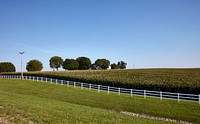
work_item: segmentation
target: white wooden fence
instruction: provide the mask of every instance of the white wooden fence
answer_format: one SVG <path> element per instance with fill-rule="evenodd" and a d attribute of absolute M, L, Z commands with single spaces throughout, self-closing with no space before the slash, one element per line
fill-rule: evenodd
<path fill-rule="evenodd" d="M 94 89 L 98 91 L 98 92 L 102 91 L 106 91 L 109 95 L 110 92 L 119 94 L 127 94 L 131 96 L 131 97 L 134 95 L 139 95 L 145 97 L 143 98 L 151 97 L 155 97 L 161 99 L 159 100 L 168 99 L 177 100 L 178 102 L 183 101 L 189 101 L 198 102 L 200 105 L 200 95 L 194 94 L 192 94 L 176 93 L 157 91 L 142 90 L 136 89 L 130 89 L 114 87 L 101 85 L 93 84 L 78 82 L 62 80 L 49 78 L 43 77 L 28 76 L 24 76 L 24 80 L 29 80 L 38 81 L 36 82 L 40 81 L 48 83 L 48 82 L 53 83 L 64 85 L 71 86 L 75 87 L 73 88 L 80 87 L 81 89 L 86 88 L 90 89 L 88 90 Z M 19 75 L 0 75 L 0 78 L 8 78 L 21 79 L 21 76 Z"/>

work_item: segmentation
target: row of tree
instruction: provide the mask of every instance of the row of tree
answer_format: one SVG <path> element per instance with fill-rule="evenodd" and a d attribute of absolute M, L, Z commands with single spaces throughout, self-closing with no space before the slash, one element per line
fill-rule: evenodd
<path fill-rule="evenodd" d="M 95 70 L 108 69 L 110 66 L 111 68 L 109 69 L 125 69 L 127 64 L 123 61 L 120 61 L 116 64 L 114 63 L 110 65 L 110 61 L 106 59 L 98 59 L 92 64 L 90 59 L 87 57 L 79 57 L 76 59 L 68 59 L 68 58 L 63 61 L 64 60 L 60 57 L 58 56 L 54 56 L 50 58 L 49 63 L 50 67 L 54 70 L 56 69 L 57 70 L 61 67 L 66 70 L 86 70 L 91 69 Z M 33 59 L 35 60 L 31 60 L 27 63 L 26 68 L 27 71 L 40 71 L 43 69 L 43 65 L 41 61 L 37 60 Z M 8 62 L 1 62 L 0 65 L 0 72 L 14 72 L 16 71 L 15 67 L 12 63 Z"/>
<path fill-rule="evenodd" d="M 93 69 L 97 70 L 104 69 L 108 69 L 111 65 L 111 69 L 125 69 L 127 64 L 127 63 L 123 62 L 125 61 L 120 61 L 116 64 L 114 63 L 110 65 L 110 61 L 106 59 L 98 59 L 92 64 L 90 59 L 86 57 L 79 57 L 76 59 L 68 59 L 68 58 L 63 61 L 63 59 L 61 57 L 57 56 L 53 56 L 49 61 L 50 66 L 54 71 L 55 69 L 58 70 L 62 65 L 63 69 L 68 70 L 84 70 Z"/>

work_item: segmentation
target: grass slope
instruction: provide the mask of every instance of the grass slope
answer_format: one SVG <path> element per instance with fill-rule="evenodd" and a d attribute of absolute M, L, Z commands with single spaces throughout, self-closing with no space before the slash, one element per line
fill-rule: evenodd
<path fill-rule="evenodd" d="M 74 88 L 70 87 L 38 82 L 28 81 L 14 80 L 4 79 L 0 79 L 0 115 L 12 120 L 12 117 L 15 117 L 15 122 L 17 123 L 22 122 L 26 123 L 30 120 L 37 123 L 167 123 L 165 122 L 152 120 L 140 118 L 132 117 L 120 114 L 121 111 L 126 111 L 150 115 L 153 116 L 169 118 L 174 119 L 187 121 L 191 122 L 200 123 L 200 107 L 197 103 L 185 102 L 181 102 L 179 103 L 175 101 L 167 100 L 160 101 L 159 99 L 149 98 L 145 99 L 141 97 L 131 97 L 126 95 L 108 94 L 103 92 L 97 93 L 97 91 L 89 91 L 86 89 Z"/>

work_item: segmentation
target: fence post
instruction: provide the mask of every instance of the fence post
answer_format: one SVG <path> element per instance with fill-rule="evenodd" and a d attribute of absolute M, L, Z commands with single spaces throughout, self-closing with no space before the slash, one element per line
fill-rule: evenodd
<path fill-rule="evenodd" d="M 162 100 L 162 91 L 160 91 L 160 100 Z"/>
<path fill-rule="evenodd" d="M 120 88 L 118 88 L 118 93 L 120 96 Z"/>
<path fill-rule="evenodd" d="M 109 85 L 108 87 L 108 95 L 109 93 Z"/>
<path fill-rule="evenodd" d="M 46 84 L 47 82 L 47 77 L 46 79 Z"/>
<path fill-rule="evenodd" d="M 57 84 L 57 78 L 56 80 L 56 86 Z"/>
<path fill-rule="evenodd" d="M 132 96 L 132 88 L 131 90 L 131 98 Z"/>
<path fill-rule="evenodd" d="M 83 89 L 83 83 L 81 83 L 81 89 Z"/>
<path fill-rule="evenodd" d="M 61 80 L 61 85 L 63 85 L 63 80 Z"/>
<path fill-rule="evenodd" d="M 199 106 L 200 104 L 200 94 L 199 96 Z"/>
<path fill-rule="evenodd" d="M 76 82 L 74 82 L 74 87 L 75 89 Z"/>
<path fill-rule="evenodd" d="M 51 79 L 51 85 L 52 83 L 52 77 Z"/>
<path fill-rule="evenodd" d="M 98 85 L 98 94 L 100 91 L 100 85 Z"/>
<path fill-rule="evenodd" d="M 41 77 L 41 81 L 43 82 L 43 77 Z"/>
<path fill-rule="evenodd" d="M 67 85 L 69 88 L 69 81 L 67 81 Z"/>
<path fill-rule="evenodd" d="M 37 83 L 38 81 L 38 76 L 37 78 Z"/>
<path fill-rule="evenodd" d="M 144 98 L 146 98 L 146 90 L 144 90 Z"/>
<path fill-rule="evenodd" d="M 89 90 L 91 90 L 91 84 L 89 84 Z"/>
<path fill-rule="evenodd" d="M 179 93 L 177 94 L 178 96 L 178 102 L 180 102 Z"/>

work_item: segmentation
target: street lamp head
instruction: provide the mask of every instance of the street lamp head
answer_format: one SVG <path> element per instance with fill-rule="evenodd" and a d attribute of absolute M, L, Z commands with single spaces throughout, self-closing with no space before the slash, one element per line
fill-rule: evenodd
<path fill-rule="evenodd" d="M 19 54 L 24 54 L 26 52 L 19 52 Z"/>

